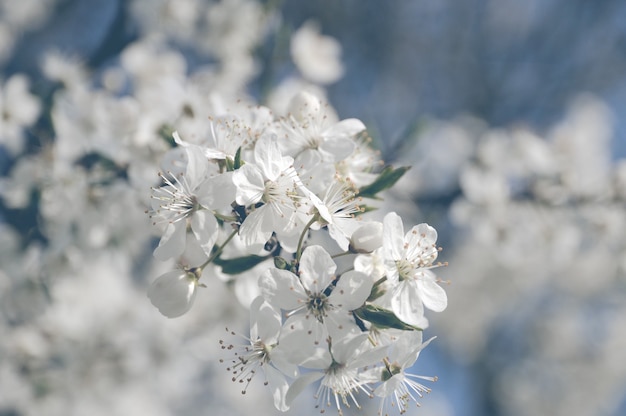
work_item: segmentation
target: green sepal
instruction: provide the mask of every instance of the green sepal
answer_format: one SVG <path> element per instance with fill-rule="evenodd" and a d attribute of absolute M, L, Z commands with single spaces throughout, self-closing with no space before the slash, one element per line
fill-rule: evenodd
<path fill-rule="evenodd" d="M 250 256 L 239 257 L 231 259 L 225 259 L 217 258 L 213 260 L 213 263 L 221 267 L 222 271 L 226 274 L 239 274 L 251 269 L 265 260 L 269 257 L 265 256 L 250 255 Z"/>
<path fill-rule="evenodd" d="M 229 172 L 235 171 L 234 170 L 234 161 L 228 157 L 227 156 L 224 160 L 226 166 L 226 170 Z"/>
<path fill-rule="evenodd" d="M 241 159 L 241 147 L 239 147 L 236 152 L 234 159 L 229 158 L 231 157 L 226 157 L 224 160 L 226 166 L 226 170 L 230 172 L 239 169 L 244 163 Z"/>
<path fill-rule="evenodd" d="M 370 295 L 366 301 L 371 302 L 379 298 L 385 294 L 386 290 L 380 285 L 375 284 L 372 288 Z"/>
<path fill-rule="evenodd" d="M 286 260 L 280 256 L 276 256 L 273 260 L 274 261 L 274 265 L 277 269 L 282 270 L 290 270 L 291 268 L 291 264 Z"/>
<path fill-rule="evenodd" d="M 393 328 L 403 330 L 421 331 L 424 329 L 407 324 L 402 321 L 391 311 L 371 304 L 367 304 L 353 311 L 356 316 L 362 320 L 370 323 L 380 329 Z"/>
<path fill-rule="evenodd" d="M 236 170 L 240 168 L 244 163 L 241 159 L 241 152 L 242 148 L 240 147 L 239 147 L 236 152 L 234 160 L 234 170 Z"/>
<path fill-rule="evenodd" d="M 175 131 L 173 127 L 169 125 L 165 124 L 162 124 L 158 130 L 158 133 L 161 139 L 168 143 L 170 147 L 176 147 L 177 145 L 173 137 L 173 134 Z"/>
<path fill-rule="evenodd" d="M 410 168 L 410 166 L 401 167 L 396 169 L 390 166 L 386 166 L 380 173 L 374 182 L 368 185 L 361 187 L 358 191 L 358 196 L 367 198 L 378 199 L 376 195 L 383 190 L 391 188 Z"/>

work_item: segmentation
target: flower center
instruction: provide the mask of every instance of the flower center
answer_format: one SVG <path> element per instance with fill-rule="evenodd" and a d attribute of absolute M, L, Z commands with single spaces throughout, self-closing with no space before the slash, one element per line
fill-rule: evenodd
<path fill-rule="evenodd" d="M 243 358 L 244 363 L 251 361 L 258 361 L 262 363 L 268 363 L 270 360 L 270 352 L 271 348 L 266 345 L 261 339 L 252 342 L 251 346 L 247 348 L 249 354 Z"/>
<path fill-rule="evenodd" d="M 269 180 L 265 182 L 265 189 L 262 198 L 263 203 L 268 203 L 277 199 L 278 196 L 280 195 L 279 190 L 279 185 L 275 182 Z"/>
<path fill-rule="evenodd" d="M 414 264 L 404 258 L 403 260 L 396 261 L 396 265 L 399 275 L 399 280 L 402 281 L 406 280 L 413 279 L 415 273 L 415 269 Z"/>
<path fill-rule="evenodd" d="M 165 221 L 173 223 L 184 219 L 190 217 L 193 213 L 201 208 L 196 196 L 192 191 L 184 175 L 179 178 L 174 175 L 166 175 L 159 173 L 166 185 L 158 188 L 152 188 L 153 193 L 151 197 L 159 202 L 159 208 L 151 213 L 151 217 L 156 216 Z"/>
<path fill-rule="evenodd" d="M 322 143 L 324 139 L 317 135 L 311 135 L 306 138 L 306 147 L 309 149 L 313 150 L 317 150 Z"/>
<path fill-rule="evenodd" d="M 323 319 L 327 312 L 330 308 L 330 304 L 328 302 L 328 297 L 322 293 L 317 293 L 315 294 L 310 294 L 307 305 L 308 310 L 318 321 L 323 323 Z"/>

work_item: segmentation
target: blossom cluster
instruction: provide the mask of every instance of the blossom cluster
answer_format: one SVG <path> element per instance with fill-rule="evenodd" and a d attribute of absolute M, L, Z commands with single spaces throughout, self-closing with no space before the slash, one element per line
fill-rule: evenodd
<path fill-rule="evenodd" d="M 301 91 L 290 101 L 287 116 L 277 117 L 266 107 L 239 104 L 227 112 L 182 126 L 172 133 L 172 149 L 165 154 L 160 185 L 152 188 L 152 207 L 148 212 L 161 237 L 153 255 L 160 260 L 176 259 L 181 268 L 159 276 L 148 289 L 148 297 L 163 315 L 173 319 L 189 312 L 200 288 L 220 284 L 216 275 L 239 287 L 239 299 L 250 308 L 250 334 L 244 346 L 221 340 L 222 348 L 233 353 L 229 367 L 234 379 L 246 387 L 261 367 L 277 408 L 284 412 L 308 385 L 321 379 L 317 394 L 319 407 L 335 405 L 341 415 L 343 407 L 359 406 L 358 393 L 382 397 L 380 413 L 389 402 L 403 413 L 411 401 L 415 401 L 430 389 L 414 378 L 433 379 L 407 373 L 428 341 L 422 343 L 422 331 L 429 325 L 424 310 L 444 311 L 448 299 L 433 269 L 439 267 L 436 229 L 423 222 L 405 233 L 403 221 L 396 212 L 388 212 L 381 221 L 365 218 L 380 192 L 393 186 L 407 168 L 381 168 L 378 154 L 369 145 L 365 126 L 359 119 L 339 119 L 332 109 L 311 92 Z M 352 262 L 335 263 L 343 256 L 351 256 Z"/>

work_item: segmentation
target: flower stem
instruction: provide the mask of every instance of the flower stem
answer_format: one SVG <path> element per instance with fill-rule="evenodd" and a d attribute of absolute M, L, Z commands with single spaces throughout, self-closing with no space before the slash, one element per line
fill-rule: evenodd
<path fill-rule="evenodd" d="M 217 258 L 222 252 L 225 247 L 234 237 L 237 233 L 237 230 L 234 230 L 227 238 L 222 245 L 218 247 L 216 251 L 200 266 L 198 268 L 201 270 Z"/>
<path fill-rule="evenodd" d="M 336 254 L 332 255 L 331 258 L 336 258 L 347 255 L 352 254 L 354 254 L 350 251 L 345 251 L 347 252 L 343 252 Z"/>
<path fill-rule="evenodd" d="M 301 258 L 304 239 L 310 227 L 316 222 L 317 218 L 318 217 L 314 216 L 313 217 L 306 225 L 301 233 L 297 248 L 296 257 L 296 264 L 299 264 L 300 258 Z"/>
<path fill-rule="evenodd" d="M 232 216 L 224 215 L 218 212 L 213 212 L 214 216 L 217 218 L 226 222 L 236 222 L 238 219 L 236 217 Z"/>

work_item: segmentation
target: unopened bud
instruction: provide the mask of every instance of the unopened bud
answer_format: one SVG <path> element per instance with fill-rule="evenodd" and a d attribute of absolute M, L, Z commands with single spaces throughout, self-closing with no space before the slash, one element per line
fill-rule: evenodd
<path fill-rule="evenodd" d="M 354 253 L 370 253 L 382 246 L 383 223 L 377 222 L 369 222 L 362 225 L 354 231 L 350 239 L 349 250 Z"/>
<path fill-rule="evenodd" d="M 312 115 L 316 115 L 321 109 L 321 102 L 318 97 L 311 93 L 306 91 L 301 91 L 291 99 L 288 108 L 289 112 L 296 120 L 301 121 L 309 119 Z"/>
<path fill-rule="evenodd" d="M 289 269 L 290 266 L 288 262 L 283 258 L 279 256 L 275 256 L 273 260 L 274 260 L 274 264 L 276 268 L 281 270 L 285 270 Z"/>
<path fill-rule="evenodd" d="M 189 311 L 194 301 L 198 284 L 198 277 L 197 270 L 202 270 L 198 268 L 189 271 L 183 270 L 178 270 L 170 271 L 162 275 L 153 282 L 148 289 L 147 294 L 153 305 L 158 308 L 161 313 L 169 318 L 179 317 Z"/>

